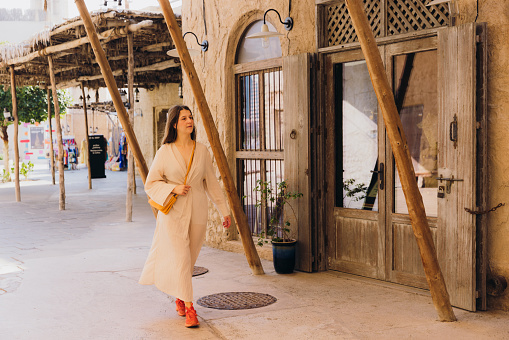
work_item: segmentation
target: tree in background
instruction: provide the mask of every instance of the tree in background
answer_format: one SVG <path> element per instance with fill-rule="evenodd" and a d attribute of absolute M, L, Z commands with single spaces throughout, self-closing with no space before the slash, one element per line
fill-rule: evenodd
<path fill-rule="evenodd" d="M 23 87 L 16 87 L 19 123 L 32 123 L 45 121 L 48 117 L 47 106 L 48 108 L 47 97 L 47 91 L 35 86 L 27 86 Z M 0 137 L 3 141 L 4 145 L 3 151 L 4 161 L 4 168 L 8 173 L 9 165 L 9 157 L 8 150 L 9 146 L 7 128 L 12 122 L 6 121 L 3 114 L 4 108 L 8 111 L 12 113 L 12 99 L 10 87 L 5 87 L 0 84 Z M 71 98 L 65 90 L 57 90 L 57 95 L 59 103 L 60 115 L 65 114 L 67 106 L 71 103 Z M 54 109 L 53 100 L 50 101 L 52 117 L 54 117 Z"/>

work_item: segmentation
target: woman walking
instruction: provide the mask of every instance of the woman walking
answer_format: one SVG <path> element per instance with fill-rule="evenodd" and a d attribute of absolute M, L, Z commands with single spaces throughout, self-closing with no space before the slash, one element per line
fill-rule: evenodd
<path fill-rule="evenodd" d="M 192 277 L 194 266 L 205 238 L 208 213 L 207 196 L 211 199 L 223 217 L 223 227 L 229 228 L 231 221 L 228 208 L 222 191 L 217 180 L 209 152 L 203 144 L 196 142 L 196 133 L 192 113 L 188 107 L 177 105 L 169 110 L 161 148 L 157 152 L 145 182 L 145 190 L 151 200 L 162 206 L 166 205 L 173 194 L 178 194 L 177 199 L 170 211 L 166 214 L 158 212 L 155 232 L 150 252 L 146 261 L 139 283 L 148 285 L 155 284 L 158 289 L 176 298 L 176 309 L 179 315 L 186 316 L 185 327 L 195 327 L 199 325 L 196 313 L 193 307 L 193 298 Z"/>

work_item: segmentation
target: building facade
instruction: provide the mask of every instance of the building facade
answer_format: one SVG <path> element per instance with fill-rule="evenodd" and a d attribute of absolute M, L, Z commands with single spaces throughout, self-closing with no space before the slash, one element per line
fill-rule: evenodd
<path fill-rule="evenodd" d="M 209 49 L 193 59 L 213 115 L 254 235 L 266 228 L 267 212 L 253 207 L 256 197 L 252 191 L 257 180 L 276 182 L 286 179 L 292 191 L 303 192 L 291 231 L 298 240 L 298 269 L 306 271 L 336 270 L 421 288 L 427 286 L 390 147 L 364 59 L 344 1 L 300 1 L 202 2 L 193 0 L 182 4 L 182 32 L 192 31 L 202 40 L 209 40 Z M 508 7 L 501 1 L 458 0 L 427 7 L 428 1 L 363 0 L 395 96 L 438 255 L 453 304 L 464 309 L 509 308 L 509 293 L 496 285 L 509 276 L 507 208 L 502 207 L 487 214 L 473 214 L 505 203 L 507 180 L 504 170 L 509 162 L 503 155 L 506 126 L 509 122 L 503 114 L 509 107 L 506 85 L 508 77 L 503 71 L 509 59 L 508 46 L 503 43 L 509 34 Z M 270 29 L 284 34 L 265 43 L 244 38 L 260 30 L 265 11 L 272 8 L 278 10 L 282 20 L 289 16 L 294 22 L 293 30 L 286 31 L 275 12 L 270 10 L 266 16 Z M 226 249 L 236 233 L 227 234 L 221 230 L 218 216 L 212 216 L 206 242 Z M 196 111 L 191 90 L 184 76 L 184 102 Z M 197 139 L 207 143 L 205 132 L 201 128 Z"/>

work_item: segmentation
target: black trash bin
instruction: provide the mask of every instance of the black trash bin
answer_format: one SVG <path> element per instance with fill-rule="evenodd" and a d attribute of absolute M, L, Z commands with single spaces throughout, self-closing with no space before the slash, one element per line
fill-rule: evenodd
<path fill-rule="evenodd" d="M 105 171 L 105 164 L 107 156 L 107 143 L 103 135 L 89 135 L 89 150 L 91 173 L 91 178 L 106 178 Z"/>

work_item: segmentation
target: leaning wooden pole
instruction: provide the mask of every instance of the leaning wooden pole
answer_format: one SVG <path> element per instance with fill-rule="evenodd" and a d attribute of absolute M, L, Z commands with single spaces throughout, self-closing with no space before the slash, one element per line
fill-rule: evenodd
<path fill-rule="evenodd" d="M 55 179 L 55 174 L 54 153 L 53 138 L 52 129 L 52 125 L 51 104 L 51 89 L 47 87 L 47 96 L 48 110 L 47 108 L 48 114 L 49 138 L 50 144 L 50 163 L 52 178 L 52 183 L 54 186 L 56 182 Z"/>
<path fill-rule="evenodd" d="M 53 61 L 51 56 L 48 56 L 49 71 L 52 90 L 53 99 L 56 125 L 58 152 L 59 183 L 60 190 L 59 199 L 59 210 L 65 210 L 65 187 L 64 176 L 63 145 L 62 132 L 60 118 L 60 112 L 54 72 Z"/>
<path fill-rule="evenodd" d="M 14 143 L 14 150 L 15 186 L 15 197 L 17 202 L 21 201 L 20 189 L 19 174 L 19 144 L 18 140 L 19 128 L 19 120 L 17 108 L 16 85 L 14 67 L 13 65 L 10 69 L 11 85 L 12 107 L 12 115 L 14 119 L 14 135 L 13 139 Z"/>
<path fill-rule="evenodd" d="M 127 36 L 128 56 L 128 89 L 129 107 L 128 111 L 129 121 L 132 127 L 134 128 L 134 116 L 133 112 L 134 108 L 133 96 L 134 70 L 134 64 L 133 33 L 129 32 Z M 128 167 L 127 178 L 126 210 L 126 221 L 131 223 L 132 219 L 132 202 L 133 192 L 134 160 L 130 145 L 128 143 L 128 159 L 127 163 Z"/>
<path fill-rule="evenodd" d="M 145 183 L 148 173 L 148 168 L 133 130 L 129 122 L 129 119 L 125 108 L 122 101 L 110 66 L 108 62 L 104 51 L 100 43 L 96 30 L 86 6 L 83 0 L 75 0 L 75 3 L 79 11 L 96 58 L 101 70 L 103 77 L 113 101 L 118 117 L 121 123 L 129 145 L 135 158 L 143 183 Z M 157 216 L 157 210 L 153 208 L 154 215 Z"/>
<path fill-rule="evenodd" d="M 85 128 L 86 132 L 85 137 L 85 141 L 86 163 L 88 171 L 88 185 L 89 189 L 92 189 L 92 184 L 91 171 L 90 160 L 89 139 L 88 117 L 87 109 L 87 105 L 84 86 L 84 84 L 82 81 L 81 85 L 83 101 L 83 107 L 85 123 Z"/>
<path fill-rule="evenodd" d="M 248 263 L 254 275 L 264 274 L 262 265 L 254 244 L 248 224 L 247 218 L 242 208 L 227 161 L 227 160 L 221 145 L 220 139 L 196 71 L 191 59 L 186 45 L 172 9 L 168 0 L 158 0 L 163 12 L 167 25 L 180 57 L 183 73 L 186 74 L 191 86 L 195 99 L 197 105 L 203 119 L 203 123 L 222 178 L 232 211 L 237 224 Z"/>
<path fill-rule="evenodd" d="M 383 116 L 388 137 L 390 141 L 412 224 L 413 231 L 416 238 L 428 284 L 430 288 L 432 299 L 441 321 L 456 321 L 444 280 L 438 261 L 436 252 L 431 233 L 428 223 L 422 198 L 415 179 L 416 178 L 403 128 L 380 54 L 366 15 L 361 0 L 345 0 L 354 27 L 360 42 L 374 88 Z"/>

